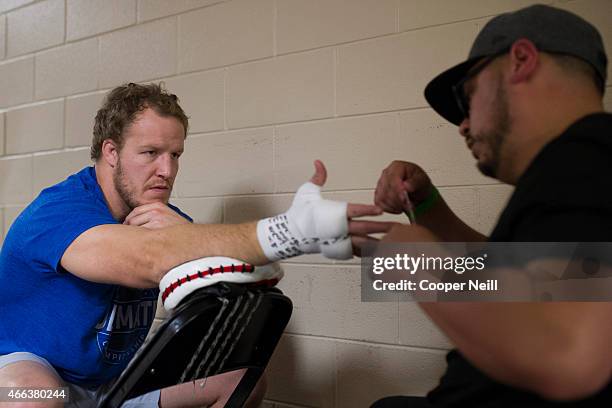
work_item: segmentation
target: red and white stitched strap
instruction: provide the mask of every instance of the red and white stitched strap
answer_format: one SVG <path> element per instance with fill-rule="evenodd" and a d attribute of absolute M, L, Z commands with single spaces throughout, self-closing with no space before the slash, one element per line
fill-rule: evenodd
<path fill-rule="evenodd" d="M 183 299 L 197 289 L 221 282 L 228 282 L 248 284 L 255 283 L 273 286 L 283 277 L 283 272 L 277 264 L 270 264 L 257 267 L 232 258 L 224 257 L 205 257 L 188 262 L 178 266 L 169 271 L 161 280 L 159 285 L 162 303 L 165 309 L 169 311 L 176 307 Z"/>

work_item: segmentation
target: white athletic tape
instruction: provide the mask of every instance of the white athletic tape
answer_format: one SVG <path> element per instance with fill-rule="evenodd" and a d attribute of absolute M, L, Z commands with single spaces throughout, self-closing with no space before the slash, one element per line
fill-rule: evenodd
<path fill-rule="evenodd" d="M 236 259 L 225 257 L 205 257 L 188 262 L 171 269 L 161 280 L 159 284 L 163 306 L 168 311 L 172 310 L 187 296 L 197 289 L 215 284 L 219 282 L 248 283 L 265 283 L 272 286 L 283 277 L 283 270 L 276 264 L 271 264 L 256 267 Z"/>
<path fill-rule="evenodd" d="M 332 259 L 349 259 L 352 255 L 352 243 L 350 237 L 345 237 L 340 239 L 328 241 L 321 242 L 321 253 L 326 257 Z M 345 256 L 350 253 L 349 257 Z"/>
<path fill-rule="evenodd" d="M 347 203 L 343 202 L 322 199 L 317 201 L 313 211 L 316 235 L 324 239 L 343 237 L 348 234 Z"/>
<path fill-rule="evenodd" d="M 322 245 L 327 244 L 333 245 L 338 241 L 344 239 L 350 240 L 347 236 L 348 232 L 347 203 L 322 199 L 320 192 L 320 187 L 311 182 L 307 182 L 298 189 L 291 206 L 286 213 L 260 220 L 257 225 L 257 234 L 259 242 L 267 258 L 271 261 L 275 261 L 292 257 L 307 253 L 317 253 L 322 252 Z M 335 246 L 324 253 L 328 257 L 336 259 L 347 259 L 353 257 L 350 242 L 347 248 L 346 244 Z"/>

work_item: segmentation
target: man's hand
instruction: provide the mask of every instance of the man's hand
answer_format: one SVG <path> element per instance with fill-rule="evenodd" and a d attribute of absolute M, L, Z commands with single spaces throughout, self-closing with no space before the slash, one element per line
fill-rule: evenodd
<path fill-rule="evenodd" d="M 189 224 L 189 221 L 187 220 L 165 204 L 161 202 L 154 202 L 134 208 L 127 216 L 123 223 L 124 225 L 139 226 L 150 229 L 158 229 L 183 224 Z"/>
<path fill-rule="evenodd" d="M 348 204 L 344 202 L 325 199 L 321 195 L 321 187 L 325 183 L 327 175 L 323 162 L 316 160 L 315 165 L 315 173 L 309 181 L 300 186 L 295 195 L 291 206 L 286 212 L 273 217 L 260 220 L 257 224 L 257 237 L 262 250 L 268 260 L 275 261 L 310 253 L 321 253 L 329 259 L 350 259 L 354 251 L 358 255 L 360 246 L 369 239 L 368 234 L 388 231 L 393 223 L 366 221 L 352 221 L 352 217 L 380 215 L 383 211 L 375 205 Z"/>
<path fill-rule="evenodd" d="M 382 214 L 382 209 L 376 205 L 372 205 L 352 203 L 347 203 L 348 231 L 352 241 L 353 254 L 357 256 L 361 256 L 361 248 L 368 242 L 378 240 L 368 235 L 379 233 L 385 233 L 391 230 L 391 228 L 400 224 L 393 222 L 361 221 L 352 220 L 355 218 L 369 216 L 377 216 Z M 317 160 L 314 162 L 315 168 L 315 173 L 310 180 L 314 184 L 322 187 L 326 181 L 327 175 L 326 169 L 324 165 L 321 161 Z"/>
<path fill-rule="evenodd" d="M 409 206 L 406 195 L 406 191 L 409 194 L 410 200 L 413 204 L 417 205 L 426 199 L 429 195 L 431 191 L 432 185 L 430 178 L 421 167 L 413 163 L 401 161 L 393 161 L 388 167 L 384 169 L 378 181 L 375 193 L 375 203 L 386 212 L 397 214 L 402 213 Z"/>
<path fill-rule="evenodd" d="M 398 224 L 394 227 L 383 237 L 382 242 L 390 243 L 403 242 L 425 243 L 426 242 L 441 242 L 440 238 L 427 228 L 419 225 L 410 225 Z"/>

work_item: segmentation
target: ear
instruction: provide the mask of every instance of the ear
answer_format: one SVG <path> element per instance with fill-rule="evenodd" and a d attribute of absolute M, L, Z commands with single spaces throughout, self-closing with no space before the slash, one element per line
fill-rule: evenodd
<path fill-rule="evenodd" d="M 519 39 L 512 45 L 509 52 L 510 66 L 510 79 L 511 83 L 519 83 L 530 79 L 537 70 L 539 63 L 539 52 L 534 43 L 527 39 Z"/>
<path fill-rule="evenodd" d="M 102 158 L 111 168 L 115 167 L 119 159 L 119 151 L 115 142 L 111 139 L 105 139 L 102 144 Z"/>

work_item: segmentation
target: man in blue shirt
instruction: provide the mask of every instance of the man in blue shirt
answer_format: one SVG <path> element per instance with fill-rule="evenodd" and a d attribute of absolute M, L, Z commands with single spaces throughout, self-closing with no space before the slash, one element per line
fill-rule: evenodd
<path fill-rule="evenodd" d="M 121 372 L 144 341 L 154 317 L 160 279 L 172 268 L 188 261 L 207 256 L 228 256 L 258 265 L 307 252 L 351 256 L 351 241 L 345 235 L 353 234 L 352 245 L 365 241 L 368 233 L 387 231 L 389 223 L 347 221 L 349 217 L 380 214 L 378 207 L 324 202 L 341 211 L 333 218 L 322 221 L 340 225 L 338 232 L 324 236 L 308 228 L 318 223 L 311 198 L 321 201 L 319 191 L 326 177 L 322 163 L 316 162 L 317 172 L 307 187 L 310 199 L 295 202 L 290 210 L 278 217 L 236 225 L 199 225 L 168 202 L 178 170 L 189 122 L 175 97 L 156 85 L 127 84 L 111 91 L 96 116 L 91 154 L 96 166 L 86 168 L 62 182 L 43 191 L 14 222 L 5 240 L 0 257 L 0 299 L 0 386 L 25 387 L 70 387 L 72 406 L 91 406 Z M 240 370 L 209 378 L 203 388 L 185 384 L 149 393 L 123 406 L 223 406 L 244 372 Z M 266 389 L 262 381 L 251 395 L 248 406 L 258 406 Z M 287 241 L 280 240 L 277 228 L 286 227 Z M 332 244 L 324 244 L 328 238 L 339 238 Z"/>

